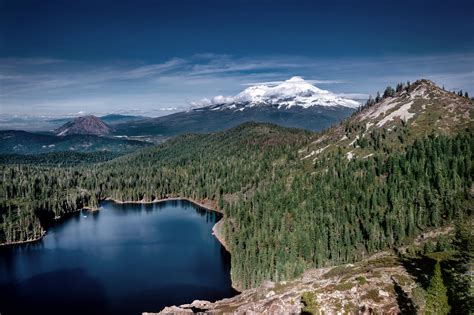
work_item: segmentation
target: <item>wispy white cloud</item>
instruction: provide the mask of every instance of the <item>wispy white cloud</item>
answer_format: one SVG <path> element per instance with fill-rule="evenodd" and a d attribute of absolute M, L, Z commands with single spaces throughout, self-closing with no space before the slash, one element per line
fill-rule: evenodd
<path fill-rule="evenodd" d="M 50 58 L 44 57 L 37 57 L 35 58 L 0 58 L 0 66 L 19 66 L 23 65 L 34 66 L 38 66 L 54 64 L 65 62 L 65 60 L 61 59 Z"/>
<path fill-rule="evenodd" d="M 174 58 L 163 63 L 147 65 L 138 67 L 127 71 L 116 73 L 115 76 L 110 76 L 109 79 L 137 79 L 154 76 L 178 69 L 182 66 L 186 65 L 187 61 L 183 59 L 178 58 Z"/>
<path fill-rule="evenodd" d="M 185 108 L 195 101 L 213 103 L 212 95 L 234 95 L 240 92 L 243 87 L 262 84 L 275 85 L 295 75 L 302 75 L 314 85 L 322 85 L 344 97 L 363 99 L 390 84 L 425 77 L 430 78 L 449 89 L 452 88 L 468 90 L 474 86 L 474 72 L 471 67 L 465 66 L 474 64 L 474 53 L 430 56 L 398 56 L 379 58 L 319 59 L 302 56 L 279 56 L 239 57 L 209 53 L 205 53 L 182 58 L 174 58 L 155 63 L 112 62 L 97 64 L 48 58 L 0 58 L 0 114 L 11 113 L 15 114 L 28 113 L 69 113 L 81 110 L 107 112 L 122 111 L 137 108 L 152 115 L 158 115 L 167 111 L 162 109 L 170 108 L 178 110 Z"/>

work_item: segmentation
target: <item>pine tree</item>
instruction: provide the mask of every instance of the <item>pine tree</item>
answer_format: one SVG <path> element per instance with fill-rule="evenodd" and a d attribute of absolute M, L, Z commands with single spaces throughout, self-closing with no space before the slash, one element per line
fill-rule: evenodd
<path fill-rule="evenodd" d="M 397 93 L 402 91 L 403 89 L 403 83 L 398 83 L 396 89 L 396 91 Z"/>
<path fill-rule="evenodd" d="M 383 98 L 390 97 L 394 96 L 395 95 L 395 91 L 391 86 L 387 86 L 384 92 L 383 97 Z"/>
<path fill-rule="evenodd" d="M 375 99 L 375 102 L 378 103 L 381 99 L 380 93 L 378 91 Z"/>
<path fill-rule="evenodd" d="M 427 290 L 426 313 L 428 315 L 439 315 L 448 314 L 450 310 L 450 307 L 448 303 L 447 290 L 443 282 L 441 272 L 441 268 L 438 260 L 435 266 L 434 273 L 431 279 L 430 284 Z"/>
<path fill-rule="evenodd" d="M 375 104 L 375 102 L 371 95 L 370 95 L 366 103 L 366 106 L 369 107 Z"/>

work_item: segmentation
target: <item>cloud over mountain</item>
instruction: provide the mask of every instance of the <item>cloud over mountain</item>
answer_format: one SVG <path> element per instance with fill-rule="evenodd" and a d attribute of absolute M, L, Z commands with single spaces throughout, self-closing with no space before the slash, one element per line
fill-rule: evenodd
<path fill-rule="evenodd" d="M 236 105 L 245 105 L 245 107 L 239 107 L 240 110 L 246 107 L 250 107 L 268 105 L 276 106 L 279 108 L 289 108 L 296 106 L 307 108 L 313 106 L 341 106 L 355 108 L 361 105 L 356 101 L 342 97 L 327 90 L 320 89 L 310 83 L 312 81 L 306 81 L 301 77 L 295 76 L 287 80 L 275 82 L 269 82 L 265 84 L 251 86 L 234 96 L 226 96 L 220 95 L 210 98 L 204 98 L 199 101 L 190 103 L 194 107 L 202 107 L 216 105 L 223 105 L 223 108 L 236 107 Z"/>

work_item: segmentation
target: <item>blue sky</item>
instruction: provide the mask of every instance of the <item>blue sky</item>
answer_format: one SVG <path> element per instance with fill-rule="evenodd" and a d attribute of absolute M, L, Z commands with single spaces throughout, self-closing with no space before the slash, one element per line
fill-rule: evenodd
<path fill-rule="evenodd" d="M 205 97 L 236 94 L 251 83 L 283 80 L 295 75 L 316 81 L 318 87 L 361 98 L 396 82 L 426 77 L 450 89 L 462 89 L 474 93 L 474 1 L 293 1 L 65 1 L 0 1 L 0 114 L 35 115 L 69 115 L 80 111 L 99 114 L 114 112 L 134 113 L 157 116 L 188 107 L 190 103 Z"/>

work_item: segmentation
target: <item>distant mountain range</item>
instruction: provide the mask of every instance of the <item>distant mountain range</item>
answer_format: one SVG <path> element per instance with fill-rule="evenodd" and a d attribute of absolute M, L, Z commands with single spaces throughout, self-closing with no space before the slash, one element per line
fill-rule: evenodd
<path fill-rule="evenodd" d="M 9 130 L 5 131 L 0 131 L 0 154 L 33 154 L 65 151 L 86 152 L 91 152 L 104 151 L 122 153 L 131 152 L 150 145 L 150 143 L 143 141 L 120 139 L 109 137 L 105 137 L 93 135 L 72 135 L 58 136 L 47 134 L 33 133 L 24 131 Z"/>
<path fill-rule="evenodd" d="M 236 126 L 242 123 L 250 121 L 274 123 L 283 126 L 301 128 L 316 131 L 320 131 L 349 116 L 360 104 L 356 101 L 341 97 L 331 92 L 317 88 L 300 77 L 294 77 L 275 86 L 265 85 L 252 86 L 233 97 L 218 96 L 202 102 L 204 106 L 166 116 L 150 119 L 134 121 L 116 125 L 114 133 L 120 135 L 156 135 L 171 136 L 186 133 L 197 133 L 217 131 Z"/>
<path fill-rule="evenodd" d="M 140 116 L 113 114 L 97 117 L 91 115 L 74 118 L 47 119 L 43 118 L 19 117 L 0 120 L 0 129 L 7 129 L 37 131 L 53 131 L 57 135 L 86 134 L 128 136 L 161 136 L 168 137 L 186 133 L 198 133 L 211 132 L 230 128 L 249 121 L 275 123 L 283 126 L 301 128 L 316 131 L 320 131 L 349 116 L 360 104 L 356 101 L 339 96 L 329 91 L 320 89 L 311 84 L 300 77 L 293 77 L 279 84 L 250 86 L 235 96 L 218 96 L 199 102 L 200 106 L 196 106 L 189 110 L 155 118 Z"/>
<path fill-rule="evenodd" d="M 294 77 L 279 84 L 251 86 L 234 96 L 227 97 L 219 96 L 203 101 L 199 107 L 190 110 L 156 118 L 114 114 L 98 117 L 90 115 L 68 119 L 41 120 L 49 132 L 40 134 L 15 131 L 0 132 L 0 142 L 3 146 L 0 152 L 11 153 L 35 153 L 54 152 L 60 150 L 73 150 L 81 152 L 88 152 L 96 150 L 105 150 L 127 152 L 139 146 L 137 142 L 126 142 L 130 137 L 141 140 L 147 140 L 158 137 L 158 142 L 165 138 L 187 133 L 199 133 L 212 132 L 227 129 L 249 121 L 273 123 L 283 126 L 318 131 L 325 129 L 351 115 L 360 104 L 356 101 L 341 97 L 329 91 L 320 89 L 299 77 Z M 31 126 L 28 121 L 17 118 L 25 126 Z"/>
<path fill-rule="evenodd" d="M 45 132 L 52 131 L 57 128 L 79 116 L 69 117 L 54 118 L 46 116 L 10 115 L 0 115 L 0 130 L 22 130 L 34 132 Z M 130 121 L 143 120 L 150 117 L 140 116 L 116 114 L 109 114 L 102 116 L 98 116 L 102 121 L 110 126 L 120 123 L 125 123 Z"/>
<path fill-rule="evenodd" d="M 31 132 L 20 130 L 0 130 L 0 154 L 38 154 L 67 151 L 82 152 L 99 152 L 104 151 L 121 154 L 131 152 L 144 147 L 151 145 L 150 140 L 157 140 L 140 137 L 136 139 L 130 139 L 111 135 L 114 124 L 135 120 L 143 119 L 145 117 L 112 114 L 101 117 L 101 118 L 90 115 L 71 119 L 63 119 L 49 120 L 56 128 L 53 133 L 49 131 L 37 132 Z M 32 123 L 38 123 L 40 127 L 42 122 L 36 120 Z M 26 124 L 27 119 L 19 120 Z M 59 123 L 64 124 L 59 127 Z"/>
<path fill-rule="evenodd" d="M 129 115 L 117 114 L 107 114 L 109 115 L 100 116 L 96 116 L 101 119 L 100 120 L 109 125 L 111 125 L 133 121 L 142 120 L 149 118 L 150 117 L 142 116 Z M 71 118 L 58 118 L 60 119 L 54 119 L 48 121 L 58 126 L 66 123 L 71 121 Z M 81 117 L 85 117 L 83 116 L 78 116 Z"/>

